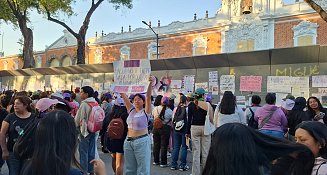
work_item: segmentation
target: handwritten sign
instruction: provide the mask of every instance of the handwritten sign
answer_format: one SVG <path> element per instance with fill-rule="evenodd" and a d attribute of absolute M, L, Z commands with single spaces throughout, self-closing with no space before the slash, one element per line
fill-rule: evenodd
<path fill-rule="evenodd" d="M 74 83 L 74 87 L 77 88 L 77 87 L 81 87 L 82 81 L 80 80 L 75 80 Z"/>
<path fill-rule="evenodd" d="M 291 93 L 291 85 L 292 81 L 291 77 L 285 76 L 268 76 L 267 79 L 267 92 L 282 93 Z"/>
<path fill-rule="evenodd" d="M 220 89 L 221 93 L 224 93 L 226 91 L 230 91 L 234 93 L 235 91 L 235 76 L 233 75 L 222 75 L 220 78 Z"/>
<path fill-rule="evenodd" d="M 309 98 L 309 77 L 291 77 L 292 82 L 291 85 L 292 91 L 292 95 L 296 97 L 302 97 Z"/>
<path fill-rule="evenodd" d="M 185 75 L 183 80 L 184 86 L 184 90 L 189 93 L 189 92 L 193 92 L 194 89 L 195 75 Z"/>
<path fill-rule="evenodd" d="M 195 83 L 195 89 L 200 88 L 202 88 L 206 91 L 208 91 L 208 82 L 203 82 L 199 83 Z"/>
<path fill-rule="evenodd" d="M 114 92 L 123 93 L 139 93 L 146 92 L 149 81 L 149 77 L 151 72 L 151 68 L 150 61 L 148 60 L 130 60 L 126 61 L 116 61 L 113 63 L 114 69 L 114 83 L 111 87 Z"/>
<path fill-rule="evenodd" d="M 171 80 L 170 87 L 173 89 L 180 89 L 182 85 L 182 80 Z"/>
<path fill-rule="evenodd" d="M 240 91 L 247 92 L 261 92 L 262 84 L 262 76 L 240 76 Z"/>
<path fill-rule="evenodd" d="M 83 79 L 82 86 L 83 87 L 84 86 L 88 86 L 93 87 L 93 79 Z"/>
<path fill-rule="evenodd" d="M 327 94 L 327 88 L 318 88 L 318 93 L 323 94 Z"/>
<path fill-rule="evenodd" d="M 209 84 L 208 91 L 213 93 L 211 94 L 213 95 L 218 95 L 219 91 L 218 80 L 218 71 L 212 71 L 210 72 L 209 73 Z"/>
<path fill-rule="evenodd" d="M 327 75 L 320 75 L 318 76 L 312 76 L 312 87 L 327 87 Z"/>

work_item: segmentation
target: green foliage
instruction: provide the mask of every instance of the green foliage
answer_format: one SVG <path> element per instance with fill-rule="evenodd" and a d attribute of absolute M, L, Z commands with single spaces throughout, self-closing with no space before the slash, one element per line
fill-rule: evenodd
<path fill-rule="evenodd" d="M 39 2 L 39 9 L 38 9 L 40 13 L 46 14 L 48 10 L 52 16 L 57 16 L 60 14 L 58 13 L 63 13 L 69 16 L 73 15 L 74 13 L 72 7 L 72 6 L 75 2 L 75 0 L 38 0 Z"/>
<path fill-rule="evenodd" d="M 9 22 L 16 23 L 17 21 L 17 20 L 13 14 L 12 10 L 11 10 L 6 1 L 2 0 L 0 0 L 0 21 L 4 21 L 8 23 Z"/>
<path fill-rule="evenodd" d="M 108 2 L 113 4 L 115 9 L 117 10 L 118 9 L 122 6 L 124 6 L 131 9 L 133 7 L 132 2 L 132 0 L 107 0 L 110 1 Z"/>

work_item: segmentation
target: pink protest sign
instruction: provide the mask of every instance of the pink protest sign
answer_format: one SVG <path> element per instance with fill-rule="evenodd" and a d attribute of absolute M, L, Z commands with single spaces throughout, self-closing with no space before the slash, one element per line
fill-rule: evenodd
<path fill-rule="evenodd" d="M 247 92 L 261 92 L 262 82 L 262 76 L 240 76 L 240 91 Z"/>

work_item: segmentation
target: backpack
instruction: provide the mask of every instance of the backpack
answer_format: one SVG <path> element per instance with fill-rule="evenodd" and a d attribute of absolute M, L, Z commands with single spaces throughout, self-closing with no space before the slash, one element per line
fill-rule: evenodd
<path fill-rule="evenodd" d="M 259 122 L 255 121 L 254 117 L 255 115 L 252 109 L 251 110 L 251 106 L 249 109 L 252 115 L 251 116 L 248 123 L 248 126 L 255 129 L 258 129 L 258 123 Z"/>
<path fill-rule="evenodd" d="M 102 128 L 103 121 L 105 117 L 105 113 L 103 109 L 99 106 L 97 102 L 93 102 L 95 103 L 87 103 L 91 108 L 90 114 L 87 121 L 87 127 L 89 132 L 94 133 L 101 130 Z"/>
<path fill-rule="evenodd" d="M 174 120 L 173 122 L 175 131 L 182 131 L 185 125 L 186 108 L 186 107 L 177 106 L 179 107 L 177 108 L 174 116 Z"/>
<path fill-rule="evenodd" d="M 163 127 L 162 121 L 160 117 L 156 117 L 154 120 L 153 125 L 154 129 L 159 129 Z"/>
<path fill-rule="evenodd" d="M 119 118 L 115 118 L 111 120 L 108 126 L 107 131 L 108 135 L 107 136 L 111 139 L 121 139 L 123 137 L 124 133 L 124 123 L 121 117 L 117 117 Z"/>

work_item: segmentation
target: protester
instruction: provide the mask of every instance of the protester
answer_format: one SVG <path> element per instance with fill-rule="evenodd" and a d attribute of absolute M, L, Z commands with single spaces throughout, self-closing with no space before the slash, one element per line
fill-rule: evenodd
<path fill-rule="evenodd" d="M 55 109 L 59 110 L 63 110 L 68 113 L 72 112 L 71 111 L 71 108 L 68 101 L 65 100 L 63 95 L 59 92 L 54 92 L 56 93 L 52 93 L 50 97 L 52 99 L 57 99 L 60 103 L 59 102 L 56 106 L 55 104 Z"/>
<path fill-rule="evenodd" d="M 68 103 L 71 109 L 69 113 L 70 113 L 72 117 L 75 117 L 77 113 L 78 107 L 76 104 L 76 103 L 73 102 L 71 98 L 71 94 L 66 92 L 63 94 L 64 99 L 68 102 Z"/>
<path fill-rule="evenodd" d="M 309 99 L 307 101 L 307 108 L 308 108 L 307 112 L 307 116 L 312 120 L 321 122 L 327 125 L 327 118 L 326 113 L 327 115 L 327 109 L 323 107 L 320 101 L 317 97 L 309 97 Z"/>
<path fill-rule="evenodd" d="M 211 140 L 211 136 L 209 135 L 205 135 L 204 132 L 204 128 L 205 122 L 207 115 L 208 112 L 209 114 L 210 122 L 214 123 L 213 122 L 213 114 L 211 105 L 207 105 L 209 104 L 204 101 L 204 94 L 206 93 L 204 89 L 202 88 L 198 88 L 195 92 L 195 100 L 196 98 L 194 105 L 190 105 L 188 111 L 188 118 L 187 137 L 191 136 L 192 142 L 193 159 L 192 164 L 192 175 L 200 175 L 207 158 L 210 146 Z"/>
<path fill-rule="evenodd" d="M 1 101 L 0 106 L 0 128 L 1 130 L 1 125 L 3 120 L 5 119 L 8 114 L 7 110 L 6 112 L 6 106 L 4 105 L 8 105 L 9 101 L 8 99 L 6 102 L 5 95 L 1 95 L 0 98 L 0 103 Z M 2 150 L 0 150 L 0 171 L 1 173 L 2 166 L 3 166 L 5 162 L 2 158 Z"/>
<path fill-rule="evenodd" d="M 255 120 L 258 121 L 259 126 L 258 127 L 259 131 L 265 134 L 280 138 L 284 138 L 284 132 L 287 131 L 287 119 L 284 113 L 280 108 L 275 105 L 276 101 L 276 95 L 273 93 L 268 93 L 265 98 L 265 100 L 267 104 L 260 108 L 255 112 Z"/>
<path fill-rule="evenodd" d="M 76 101 L 76 94 L 75 93 L 71 93 L 71 101 L 73 101 L 79 109 L 79 104 L 80 106 L 79 102 Z"/>
<path fill-rule="evenodd" d="M 178 169 L 182 171 L 186 171 L 190 168 L 189 167 L 186 163 L 187 155 L 186 136 L 187 116 L 187 111 L 186 98 L 183 94 L 180 98 L 180 102 L 178 106 L 174 109 L 173 116 L 173 127 L 174 141 L 173 152 L 172 157 L 171 170 L 176 170 Z M 178 161 L 180 149 L 181 151 L 180 163 L 179 167 L 177 162 Z"/>
<path fill-rule="evenodd" d="M 281 104 L 281 108 L 285 115 L 286 116 L 288 115 L 289 111 L 291 111 L 295 104 L 295 101 L 294 100 L 286 99 L 282 101 Z"/>
<path fill-rule="evenodd" d="M 54 106 L 60 102 L 57 99 L 43 98 L 39 100 L 36 104 L 36 109 L 39 117 L 42 118 L 44 114 L 52 111 L 53 109 L 54 111 Z"/>
<path fill-rule="evenodd" d="M 85 86 L 81 88 L 80 96 L 83 101 L 82 102 L 79 108 L 75 117 L 75 122 L 76 126 L 79 130 L 80 134 L 79 136 L 80 138 L 79 145 L 80 163 L 84 171 L 91 174 L 95 174 L 94 173 L 93 165 L 89 162 L 95 158 L 96 140 L 96 134 L 88 131 L 87 124 L 88 118 L 90 117 L 91 107 L 88 103 L 97 103 L 94 98 L 94 91 L 92 87 L 88 86 Z"/>
<path fill-rule="evenodd" d="M 315 160 L 314 166 L 312 170 L 312 175 L 326 175 L 327 173 L 327 147 L 326 143 L 327 139 L 327 126 L 319 122 L 313 121 L 306 121 L 301 123 L 297 126 L 297 128 L 295 134 L 295 139 L 297 143 L 303 144 L 307 146 L 312 152 L 314 154 Z"/>
<path fill-rule="evenodd" d="M 82 98 L 81 100 L 80 93 L 80 88 L 76 87 L 78 88 L 75 88 L 76 100 L 80 105 L 82 100 Z"/>
<path fill-rule="evenodd" d="M 107 150 L 105 141 L 106 137 L 107 128 L 109 124 L 109 120 L 112 110 L 113 106 L 112 99 L 112 95 L 110 93 L 106 93 L 102 95 L 101 100 L 101 106 L 105 113 L 105 118 L 103 122 L 103 127 L 99 134 L 101 138 L 101 140 L 102 152 L 107 153 L 108 153 L 108 150 Z"/>
<path fill-rule="evenodd" d="M 124 154 L 125 158 L 124 169 L 124 175 L 150 175 L 151 147 L 151 142 L 150 138 L 148 134 L 148 118 L 151 113 L 151 104 L 152 80 L 153 79 L 149 78 L 149 84 L 145 98 L 142 94 L 135 94 L 133 101 L 133 105 L 129 100 L 126 94 L 121 94 L 124 100 L 124 102 L 129 113 L 127 120 L 128 128 L 128 136 L 124 143 Z M 143 107 L 145 103 L 145 108 Z"/>
<path fill-rule="evenodd" d="M 214 133 L 212 142 L 203 175 L 260 175 L 268 174 L 271 175 L 310 175 L 313 166 L 314 158 L 310 150 L 303 146 L 302 145 L 293 143 L 266 135 L 256 131 L 244 125 L 237 123 L 230 123 L 220 126 Z"/>
<path fill-rule="evenodd" d="M 289 111 L 287 117 L 289 130 L 288 132 L 290 139 L 291 140 L 293 141 L 294 139 L 296 127 L 299 124 L 303 121 L 307 121 L 311 120 L 308 116 L 304 110 L 306 107 L 306 99 L 303 97 L 297 97 L 295 100 L 295 104 L 291 111 Z"/>
<path fill-rule="evenodd" d="M 3 121 L 1 127 L 0 138 L 0 142 L 2 150 L 2 156 L 3 160 L 7 160 L 9 171 L 9 175 L 19 175 L 23 165 L 23 161 L 16 158 L 13 153 L 13 147 L 17 139 L 20 135 L 24 134 L 25 127 L 34 119 L 35 115 L 31 111 L 31 101 L 28 97 L 24 96 L 17 96 L 14 100 L 14 107 L 13 105 L 14 113 L 9 114 Z"/>
<path fill-rule="evenodd" d="M 108 136 L 104 139 L 108 139 L 107 146 L 107 147 L 111 154 L 112 160 L 112 168 L 115 174 L 116 175 L 123 175 L 124 161 L 124 142 L 126 138 L 127 134 L 128 128 L 126 121 L 128 116 L 128 113 L 126 108 L 121 98 L 116 99 L 116 100 L 111 113 L 108 121 L 109 125 L 107 132 Z M 120 138 L 112 138 L 111 137 L 109 132 L 111 132 L 110 130 L 114 130 L 112 132 L 116 134 L 114 136 L 118 137 L 116 136 L 121 133 L 121 134 Z"/>
<path fill-rule="evenodd" d="M 260 96 L 256 95 L 253 95 L 251 98 L 251 106 L 246 109 L 245 111 L 245 115 L 247 122 L 248 126 L 253 128 L 256 129 L 258 128 L 258 124 L 254 119 L 255 113 L 257 109 L 261 107 L 260 105 L 261 101 L 261 100 Z"/>
<path fill-rule="evenodd" d="M 164 97 L 162 95 L 158 95 L 155 99 L 153 105 L 155 106 L 153 107 L 160 106 L 162 97 Z"/>
<path fill-rule="evenodd" d="M 222 99 L 220 104 L 216 109 L 214 115 L 214 122 L 216 127 L 218 127 L 224 124 L 229 123 L 239 123 L 246 124 L 246 119 L 243 111 L 242 108 L 241 108 L 236 105 L 236 101 L 235 97 L 231 91 L 225 91 Z"/>
<path fill-rule="evenodd" d="M 159 165 L 163 168 L 169 166 L 167 162 L 167 154 L 170 135 L 171 127 L 172 113 L 173 113 L 171 109 L 169 107 L 169 98 L 165 96 L 161 98 L 161 105 L 154 108 L 152 112 L 152 115 L 154 119 L 153 140 L 154 144 L 153 148 L 153 152 L 154 160 L 153 165 Z"/>
<path fill-rule="evenodd" d="M 78 136 L 76 132 L 76 129 L 73 118 L 71 118 L 69 114 L 63 111 L 57 110 L 46 114 L 44 118 L 40 121 L 36 131 L 36 142 L 34 152 L 32 158 L 28 160 L 22 171 L 21 175 L 83 175 L 81 168 L 74 155 L 77 145 L 77 140 Z M 103 171 L 102 167 L 98 172 L 96 169 L 96 173 L 100 175 L 104 175 L 107 173 Z"/>

